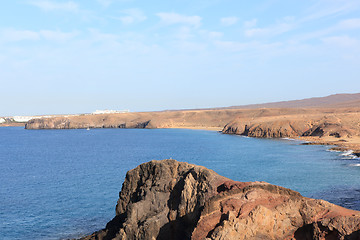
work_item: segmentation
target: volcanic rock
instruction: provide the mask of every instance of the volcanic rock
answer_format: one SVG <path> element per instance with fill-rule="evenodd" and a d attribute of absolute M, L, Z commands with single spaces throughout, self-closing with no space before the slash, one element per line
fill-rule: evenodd
<path fill-rule="evenodd" d="M 173 160 L 166 160 L 158 161 L 154 160 L 140 165 L 127 173 L 116 208 L 116 216 L 107 224 L 105 229 L 99 231 L 82 239 L 159 239 L 172 239 L 176 240 L 191 239 L 196 240 L 205 239 L 209 240 L 242 239 L 342 239 L 360 239 L 360 212 L 343 208 L 322 200 L 317 200 L 304 197 L 299 193 L 289 189 L 263 182 L 237 182 L 224 177 L 207 168 Z"/>

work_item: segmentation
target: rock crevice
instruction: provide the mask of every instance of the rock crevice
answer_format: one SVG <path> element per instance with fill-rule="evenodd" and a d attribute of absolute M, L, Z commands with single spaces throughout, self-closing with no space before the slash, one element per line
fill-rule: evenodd
<path fill-rule="evenodd" d="M 154 161 L 140 165 L 127 173 L 116 208 L 116 216 L 107 224 L 106 228 L 82 239 L 172 239 L 176 240 L 191 239 L 196 240 L 205 239 L 209 240 L 240 239 L 340 239 L 360 239 L 360 212 L 343 208 L 324 201 L 302 197 L 299 193 L 288 189 L 263 182 L 236 182 L 217 174 L 213 171 L 203 167 L 173 160 Z"/>

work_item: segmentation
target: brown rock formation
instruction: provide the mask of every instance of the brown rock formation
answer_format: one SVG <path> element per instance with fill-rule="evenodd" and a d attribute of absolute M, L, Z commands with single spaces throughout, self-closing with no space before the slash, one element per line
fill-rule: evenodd
<path fill-rule="evenodd" d="M 86 128 L 156 128 L 216 128 L 221 130 L 223 126 L 234 118 L 238 114 L 239 110 L 224 110 L 220 111 L 216 110 L 204 110 L 202 111 L 175 111 L 153 112 L 140 112 L 130 113 L 110 114 L 88 115 L 46 118 L 30 120 L 25 127 L 27 129 L 63 129 Z"/>
<path fill-rule="evenodd" d="M 192 239 L 196 240 L 201 239 L 298 239 L 360 239 L 360 212 L 346 209 L 321 200 L 309 199 L 292 190 L 262 182 L 236 182 L 221 176 L 210 170 L 203 167 L 173 160 L 164 160 L 145 163 L 128 172 L 122 188 L 116 209 L 116 216 L 107 224 L 106 228 L 82 239 Z"/>
<path fill-rule="evenodd" d="M 217 130 L 222 130 L 223 133 L 244 135 L 252 137 L 270 138 L 287 137 L 296 138 L 302 136 L 303 140 L 341 146 L 345 151 L 351 149 L 360 154 L 360 108 L 310 108 L 306 109 L 300 108 L 280 108 L 278 109 L 238 109 L 204 110 L 171 111 L 155 112 L 142 112 L 115 114 L 88 115 L 55 117 L 31 120 L 25 125 L 26 129 L 46 129 L 101 128 L 195 128 Z"/>
<path fill-rule="evenodd" d="M 246 116 L 239 117 L 225 125 L 224 129 L 222 131 L 223 133 L 236 134 L 254 137 L 270 138 L 285 137 L 298 137 L 302 136 L 321 137 L 326 137 L 330 136 L 336 138 L 341 138 L 343 137 L 348 138 L 360 135 L 360 121 L 359 119 L 360 115 L 358 112 L 344 113 L 331 112 L 329 113 L 311 113 L 272 115 L 261 115 L 250 118 Z"/>

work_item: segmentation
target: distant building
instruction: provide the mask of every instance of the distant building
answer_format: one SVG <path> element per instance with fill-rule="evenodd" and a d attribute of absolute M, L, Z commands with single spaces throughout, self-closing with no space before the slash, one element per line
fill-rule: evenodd
<path fill-rule="evenodd" d="M 130 111 L 128 110 L 97 110 L 91 114 L 103 114 L 118 113 L 126 113 Z"/>
<path fill-rule="evenodd" d="M 53 117 L 51 116 L 12 116 L 14 117 L 9 117 L 9 119 L 15 122 L 24 123 L 25 123 L 32 119 L 48 118 Z"/>
<path fill-rule="evenodd" d="M 4 123 L 5 122 L 7 121 L 3 118 L 0 118 L 0 124 Z"/>
<path fill-rule="evenodd" d="M 12 117 L 13 121 L 18 122 L 27 122 L 32 119 L 34 118 L 31 116 L 14 116 Z"/>

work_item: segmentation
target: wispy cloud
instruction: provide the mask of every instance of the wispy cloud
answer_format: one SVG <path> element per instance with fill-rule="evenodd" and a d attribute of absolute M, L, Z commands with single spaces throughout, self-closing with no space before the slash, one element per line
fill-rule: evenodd
<path fill-rule="evenodd" d="M 71 39 L 78 35 L 78 32 L 66 32 L 47 30 L 34 31 L 26 30 L 5 29 L 5 30 L 0 31 L 0 41 L 5 42 L 31 41 L 44 40 L 61 42 L 70 40 Z"/>
<path fill-rule="evenodd" d="M 346 32 L 350 34 L 352 29 L 353 31 L 360 28 L 360 19 L 358 18 L 353 18 L 351 19 L 347 19 L 339 21 L 339 22 L 332 26 L 314 31 L 310 32 L 308 32 L 296 35 L 292 37 L 292 41 L 297 42 L 306 41 L 314 39 L 320 39 L 324 40 L 333 35 L 341 33 Z M 322 42 L 326 42 L 326 40 L 325 41 Z"/>
<path fill-rule="evenodd" d="M 310 12 L 300 21 L 309 21 L 336 16 L 350 12 L 360 8 L 360 2 L 357 0 L 349 0 L 345 1 L 333 0 L 320 0 L 310 8 L 309 8 L 308 12 Z"/>
<path fill-rule="evenodd" d="M 73 32 L 66 32 L 47 30 L 41 30 L 39 33 L 41 37 L 47 40 L 52 41 L 57 41 L 61 42 L 70 40 L 71 39 L 72 39 L 78 35 L 79 35 L 79 33 L 75 31 Z"/>
<path fill-rule="evenodd" d="M 239 20 L 238 17 L 232 16 L 230 17 L 225 17 L 220 19 L 221 24 L 225 26 L 228 26 L 236 24 L 238 21 Z"/>
<path fill-rule="evenodd" d="M 183 24 L 190 25 L 195 27 L 199 27 L 201 24 L 201 20 L 203 19 L 199 16 L 191 16 L 183 15 L 176 13 L 157 13 L 156 15 L 160 18 L 162 22 L 168 25 L 177 24 Z"/>
<path fill-rule="evenodd" d="M 72 1 L 61 2 L 46 0 L 35 0 L 27 2 L 29 3 L 29 4 L 37 7 L 45 11 L 53 11 L 57 10 L 66 11 L 71 11 L 73 12 L 78 11 L 78 4 Z"/>
<path fill-rule="evenodd" d="M 114 0 L 96 0 L 98 3 L 105 7 L 107 7 L 111 5 L 113 1 Z"/>
<path fill-rule="evenodd" d="M 359 40 L 345 35 L 346 36 L 335 36 L 324 38 L 322 40 L 325 44 L 334 45 L 340 47 L 350 47 L 352 48 L 356 46 L 359 46 Z"/>
<path fill-rule="evenodd" d="M 294 28 L 294 25 L 289 23 L 280 23 L 272 26 L 261 28 L 254 28 L 246 29 L 244 33 L 245 33 L 245 36 L 250 37 L 268 37 L 275 36 L 281 34 L 282 34 L 291 30 Z"/>
<path fill-rule="evenodd" d="M 39 34 L 36 32 L 35 31 L 23 30 L 6 29 L 0 32 L 1 39 L 0 41 L 9 42 L 15 42 L 27 40 L 33 41 L 35 40 L 39 40 L 40 38 Z"/>
<path fill-rule="evenodd" d="M 133 0 L 96 0 L 98 3 L 104 7 L 108 7 L 112 4 L 116 2 L 129 2 Z"/>
<path fill-rule="evenodd" d="M 140 9 L 127 9 L 122 11 L 122 12 L 124 15 L 125 16 L 118 17 L 114 17 L 112 18 L 117 19 L 119 20 L 124 24 L 126 25 L 138 22 L 141 22 L 147 19 L 147 18 L 144 14 Z"/>
<path fill-rule="evenodd" d="M 257 19 L 253 19 L 251 20 L 245 21 L 244 23 L 244 27 L 247 28 L 251 28 L 255 27 L 257 23 Z"/>
<path fill-rule="evenodd" d="M 360 18 L 355 18 L 351 19 L 347 19 L 340 22 L 339 21 L 338 28 L 343 29 L 355 29 L 360 28 Z"/>

